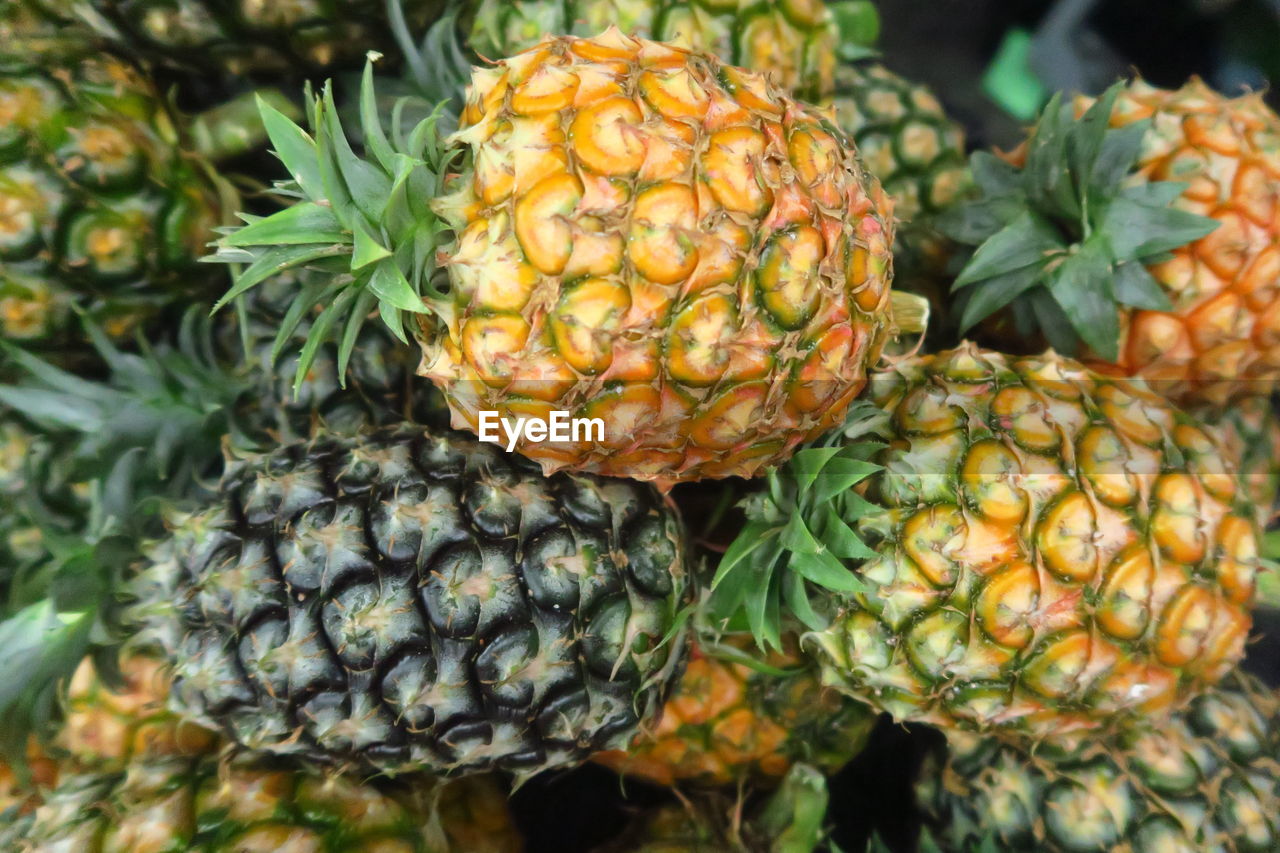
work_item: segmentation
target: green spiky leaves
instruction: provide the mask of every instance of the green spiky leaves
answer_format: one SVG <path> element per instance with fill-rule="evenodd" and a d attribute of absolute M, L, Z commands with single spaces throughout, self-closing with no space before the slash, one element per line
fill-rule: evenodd
<path fill-rule="evenodd" d="M 862 590 L 864 585 L 854 570 L 859 562 L 875 556 L 856 531 L 859 519 L 879 511 L 854 488 L 882 468 L 871 460 L 884 445 L 876 440 L 857 440 L 879 429 L 886 414 L 869 403 L 855 404 L 843 429 L 797 452 L 787 464 L 766 474 L 766 489 L 742 502 L 748 521 L 722 558 L 712 583 L 711 612 L 714 618 L 727 622 L 743 616 L 757 644 L 781 647 L 781 624 L 791 616 L 813 631 L 826 628 L 827 616 L 810 594 L 816 589 L 822 593 L 821 600 L 829 600 L 829 593 L 850 594 Z"/>
<path fill-rule="evenodd" d="M 329 84 L 311 103 L 310 134 L 264 101 L 258 105 L 275 153 L 293 175 L 287 190 L 303 200 L 267 218 L 243 217 L 248 224 L 222 237 L 214 261 L 246 264 L 215 310 L 280 271 L 301 267 L 317 268 L 329 275 L 310 277 L 285 316 L 274 342 L 272 357 L 277 359 L 304 317 L 315 315 L 296 368 L 295 389 L 300 386 L 323 343 L 337 341 L 339 374 L 343 378 L 362 324 L 376 311 L 398 339 L 407 342 L 403 315 L 432 313 L 431 303 L 444 298 L 431 282 L 437 271 L 436 252 L 448 227 L 430 208 L 429 201 L 441 195 L 453 152 L 446 147 L 437 126 L 443 113 L 440 108 L 405 133 L 398 103 L 385 129 L 374 90 L 371 56 L 361 81 L 360 128 L 365 154 L 357 156 L 346 136 Z"/>
<path fill-rule="evenodd" d="M 1125 84 L 1117 83 L 1080 116 L 1058 94 L 1046 106 L 1027 143 L 1025 166 L 1018 168 L 987 152 L 975 152 L 970 163 L 981 196 L 944 217 L 939 226 L 953 239 L 978 248 L 953 285 L 963 305 L 959 323 L 963 332 L 1008 306 L 1021 331 L 1039 331 L 1060 352 L 1075 355 L 1081 342 L 1103 359 L 1117 360 L 1120 335 L 1119 307 L 1171 311 L 1168 296 L 1146 267 L 1167 258 L 1166 253 L 1203 237 L 1219 225 L 1215 220 L 1171 207 L 1186 187 L 1180 183 L 1130 180 L 1150 122 L 1136 122 L 1116 129 L 1108 126 L 1114 105 Z"/>

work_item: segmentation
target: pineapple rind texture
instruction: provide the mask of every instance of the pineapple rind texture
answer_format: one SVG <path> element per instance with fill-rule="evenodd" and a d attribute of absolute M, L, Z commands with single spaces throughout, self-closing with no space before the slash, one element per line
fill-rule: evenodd
<path fill-rule="evenodd" d="M 76 326 L 72 304 L 81 304 L 110 335 L 121 339 L 180 291 L 185 296 L 211 291 L 220 276 L 195 264 L 226 214 L 222 192 L 201 163 L 180 151 L 178 135 L 162 98 L 136 70 L 126 63 L 83 46 L 59 43 L 45 52 L 28 51 L 15 35 L 14 44 L 0 48 L 0 208 L 7 226 L 0 235 L 0 333 L 6 341 L 62 342 Z M 0 39 L 10 38 L 5 22 L 0 20 Z"/>
<path fill-rule="evenodd" d="M 818 671 L 806 667 L 793 643 L 791 648 L 766 655 L 763 662 L 775 671 L 761 672 L 733 657 L 716 657 L 716 649 L 694 645 L 683 674 L 655 724 L 643 727 L 628 749 L 597 754 L 594 760 L 619 772 L 664 785 L 683 783 L 723 786 L 745 781 L 758 786 L 775 786 L 797 761 L 830 773 L 838 769 L 862 751 L 878 716 L 864 705 L 820 684 Z M 739 654 L 754 654 L 743 642 Z"/>
<path fill-rule="evenodd" d="M 503 794 L 492 779 L 478 777 L 442 782 L 416 780 L 410 784 L 361 781 L 355 778 L 240 759 L 210 757 L 137 760 L 122 771 L 68 775 L 29 818 L 14 822 L 0 837 L 5 849 L 23 853 L 139 853 L 143 851 L 198 851 L 202 853 L 247 853 L 251 851 L 313 851 L 317 853 L 455 853 L 515 853 L 521 848 Z"/>
<path fill-rule="evenodd" d="M 139 579 L 134 617 L 174 664 L 173 708 L 248 747 L 392 772 L 422 769 L 448 773 L 500 768 L 524 774 L 583 760 L 593 751 L 622 746 L 659 706 L 682 658 L 682 633 L 671 632 L 688 593 L 678 522 L 652 489 L 635 483 L 562 475 L 546 480 L 520 458 L 460 436 L 436 436 L 408 425 L 346 439 L 323 437 L 232 466 L 222 483 L 222 503 L 182 523 Z"/>
<path fill-rule="evenodd" d="M 796 96 L 812 103 L 830 96 L 834 83 L 838 34 L 835 19 L 820 0 L 645 0 L 482 0 L 477 5 L 469 36 L 471 47 L 490 60 L 522 52 L 555 35 L 594 37 L 613 25 L 628 35 L 663 42 L 719 57 L 727 64 L 774 75 L 775 82 Z"/>
<path fill-rule="evenodd" d="M 931 834 L 943 852 L 962 853 L 982 839 L 995 838 L 998 850 L 1013 853 L 1103 853 L 1118 850 L 1146 853 L 1217 850 L 1239 853 L 1280 849 L 1280 798 L 1275 781 L 1280 770 L 1278 697 L 1251 677 L 1237 673 L 1168 720 L 1145 720 L 1129 730 L 1101 739 L 1089 736 L 1042 742 L 1034 749 L 962 732 L 948 733 L 948 757 L 942 769 L 926 767 L 918 792 L 925 810 L 933 819 Z"/>
<path fill-rule="evenodd" d="M 834 425 L 862 386 L 889 330 L 892 223 L 890 203 L 831 121 L 788 97 L 759 75 L 723 65 L 712 57 L 626 36 L 614 28 L 594 39 L 557 38 L 475 74 L 455 144 L 467 150 L 467 167 L 436 208 L 459 235 L 447 261 L 452 291 L 422 323 L 424 358 L 420 371 L 442 389 L 454 414 L 454 427 L 477 430 L 482 410 L 513 418 L 549 419 L 552 410 L 604 421 L 604 440 L 519 441 L 515 448 L 550 471 L 569 469 L 658 482 L 754 475 Z"/>
<path fill-rule="evenodd" d="M 1149 268 L 1174 305 L 1171 312 L 1137 310 L 1123 326 L 1120 367 L 1151 380 L 1164 393 L 1190 404 L 1198 399 L 1218 404 L 1244 395 L 1267 395 L 1280 379 L 1280 187 L 1280 119 L 1258 93 L 1228 99 L 1195 78 L 1177 91 L 1163 90 L 1137 80 L 1118 99 L 1111 119 L 1114 127 L 1149 119 L 1152 123 L 1144 138 L 1136 173 L 1148 180 L 1180 181 L 1188 185 L 1174 206 L 1218 220 L 1220 226 L 1208 235 L 1172 252 L 1173 257 Z"/>
<path fill-rule="evenodd" d="M 808 635 L 830 682 L 900 719 L 978 730 L 1003 728 L 1035 736 L 1108 724 L 1120 715 L 1153 714 L 1178 706 L 1224 676 L 1243 655 L 1259 566 L 1254 514 L 1211 433 L 1139 381 L 1101 377 L 1054 353 L 1017 360 L 966 345 L 953 351 L 901 361 L 873 377 L 870 399 L 890 416 L 890 442 L 864 492 L 872 503 L 855 528 L 874 553 L 857 569 L 864 591 L 849 595 L 830 628 Z"/>

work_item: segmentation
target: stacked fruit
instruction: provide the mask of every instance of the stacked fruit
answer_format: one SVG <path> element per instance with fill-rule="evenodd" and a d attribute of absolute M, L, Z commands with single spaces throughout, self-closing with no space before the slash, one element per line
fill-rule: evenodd
<path fill-rule="evenodd" d="M 1019 150 L 965 160 L 963 134 L 933 95 L 849 48 L 870 10 L 861 2 L 476 2 L 419 37 L 436 4 L 316 3 L 273 19 L 250 3 L 23 0 L 0 14 L 0 222 L 5 344 L 1 391 L 0 708 L 6 715 L 2 844 L 17 850 L 519 850 L 505 792 L 553 768 L 619 774 L 657 804 L 600 849 L 806 853 L 829 843 L 826 778 L 864 750 L 878 716 L 940 728 L 946 740 L 922 769 L 917 797 L 925 843 L 942 850 L 1276 849 L 1277 700 L 1241 670 L 1261 564 L 1258 537 L 1275 501 L 1278 428 L 1267 398 L 1280 375 L 1280 121 L 1256 97 L 1226 100 L 1195 81 L 1176 93 L 1128 82 L 1093 100 L 1052 101 Z M 411 91 L 450 95 L 462 38 L 493 63 L 474 69 L 464 95 L 421 120 L 373 74 L 308 91 L 303 107 L 263 96 L 250 123 L 234 101 L 216 106 L 213 137 L 156 93 L 194 67 L 226 77 L 190 97 L 236 91 L 233 74 L 339 67 L 354 51 L 399 43 Z M 243 153 L 264 136 L 288 173 L 259 172 L 263 158 L 239 157 L 234 179 L 217 173 L 211 137 Z M 279 178 L 275 201 L 230 191 Z M 900 335 L 924 351 L 881 358 Z M 954 337 L 971 329 L 1007 353 Z"/>

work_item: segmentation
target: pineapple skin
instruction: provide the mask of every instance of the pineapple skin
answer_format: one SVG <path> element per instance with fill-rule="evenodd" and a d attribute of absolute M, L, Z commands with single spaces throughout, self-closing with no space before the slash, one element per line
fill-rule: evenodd
<path fill-rule="evenodd" d="M 1230 459 L 1239 472 L 1244 489 L 1257 511 L 1260 526 L 1265 529 L 1277 515 L 1277 494 L 1280 490 L 1280 422 L 1274 397 L 1245 397 L 1226 407 L 1208 406 L 1191 411 L 1215 429 Z"/>
<path fill-rule="evenodd" d="M 836 74 L 836 91 L 830 103 L 840 126 L 854 142 L 868 171 L 878 178 L 894 204 L 894 212 L 902 226 L 899 236 L 911 235 L 930 218 L 950 209 L 972 185 L 966 159 L 964 129 L 945 113 L 939 100 L 927 87 L 908 80 L 877 63 L 842 63 Z"/>
<path fill-rule="evenodd" d="M 550 471 L 565 469 L 654 481 L 662 488 L 678 481 L 756 474 L 837 423 L 878 357 L 889 328 L 892 227 L 891 204 L 829 120 L 785 96 L 763 77 L 684 50 L 628 37 L 613 29 L 594 39 L 557 38 L 475 74 L 460 128 L 450 141 L 467 150 L 468 163 L 451 194 L 434 205 L 459 237 L 447 254 L 451 293 L 422 324 L 424 359 L 419 372 L 441 388 L 454 414 L 453 426 L 477 431 L 480 411 L 547 421 L 554 410 L 604 421 L 604 441 L 518 442 L 515 448 Z"/>
<path fill-rule="evenodd" d="M 1237 673 L 1168 720 L 1142 721 L 1133 728 L 1106 738 L 1084 737 L 1041 742 L 1032 753 L 1026 746 L 959 732 L 948 733 L 949 757 L 935 756 L 932 766 L 927 763 L 916 793 L 931 821 L 930 833 L 940 851 L 960 853 L 978 848 L 982 839 L 1009 853 L 1101 853 L 1118 850 L 1146 853 L 1213 850 L 1270 851 L 1280 847 L 1280 799 L 1274 782 L 1280 769 L 1280 705 L 1275 694 L 1247 674 Z"/>
<path fill-rule="evenodd" d="M 1266 105 L 1260 92 L 1231 99 L 1220 95 L 1197 78 L 1176 90 L 1160 89 L 1138 79 L 1117 98 L 1110 122 L 1114 128 L 1149 119 L 1132 181 L 1177 181 L 1188 185 L 1173 206 L 1220 222 L 1210 234 L 1172 251 L 1171 258 L 1148 268 L 1172 302 L 1172 312 L 1123 308 L 1119 359 L 1113 364 L 1097 360 L 1101 369 L 1144 378 L 1158 391 L 1185 406 L 1220 405 L 1243 397 L 1269 395 L 1280 379 L 1280 195 L 1280 117 Z M 1025 161 L 1025 146 L 1007 157 L 1017 166 Z M 1093 102 L 1081 96 L 1075 104 L 1078 116 Z"/>
<path fill-rule="evenodd" d="M 11 17 L 0 16 L 0 206 L 11 226 L 0 240 L 0 336 L 27 345 L 57 345 L 73 340 L 79 328 L 71 306 L 77 302 L 113 337 L 124 338 L 167 302 L 213 292 L 221 276 L 196 265 L 216 227 L 229 213 L 224 192 L 200 159 L 183 151 L 179 132 L 161 96 L 132 65 L 70 39 L 36 39 Z"/>
<path fill-rule="evenodd" d="M 890 443 L 863 491 L 872 504 L 856 529 L 876 554 L 856 569 L 867 590 L 844 596 L 831 628 L 810 634 L 829 682 L 903 721 L 974 730 L 1002 729 L 1031 736 L 1098 727 L 1128 716 L 1157 714 L 1178 706 L 1224 676 L 1243 655 L 1259 569 L 1255 517 L 1220 446 L 1203 427 L 1140 382 L 1094 375 L 1077 362 L 1052 353 L 1018 360 L 967 345 L 948 352 L 904 360 L 874 376 L 869 398 L 889 416 Z"/>
<path fill-rule="evenodd" d="M 593 751 L 621 746 L 660 704 L 684 654 L 680 631 L 662 644 L 688 591 L 678 522 L 652 489 L 634 483 L 563 475 L 546 480 L 521 458 L 459 436 L 431 435 L 421 427 L 404 426 L 347 438 L 325 436 L 234 465 L 221 484 L 221 503 L 183 523 L 138 579 L 134 616 L 144 640 L 157 642 L 174 668 L 173 709 L 249 748 L 386 771 L 472 772 L 496 767 L 523 775 L 583 760 Z"/>
<path fill-rule="evenodd" d="M 775 786 L 797 760 L 829 773 L 837 770 L 863 750 L 878 715 L 865 706 L 821 684 L 817 672 L 807 667 L 794 642 L 786 651 L 772 651 L 763 662 L 774 668 L 794 670 L 786 675 L 756 671 L 746 664 L 719 658 L 695 644 L 684 672 L 656 723 L 636 736 L 628 749 L 597 754 L 593 760 L 616 771 L 669 787 L 683 782 L 722 787 L 746 780 L 758 786 Z M 747 651 L 746 643 L 739 642 L 740 651 Z"/>
<path fill-rule="evenodd" d="M 516 853 L 522 848 L 502 793 L 492 779 L 479 777 L 443 782 L 419 779 L 407 784 L 368 781 L 242 759 L 222 760 L 212 757 L 153 759 L 134 762 L 122 771 L 67 775 L 34 813 L 0 834 L 6 850 L 39 853 L 74 850 L 80 853 L 158 853 L 165 851 L 197 851 L 201 853 L 248 853 L 252 851 L 313 851 L 317 853 L 453 853 Z"/>
<path fill-rule="evenodd" d="M 664 42 L 717 56 L 727 64 L 774 75 L 775 82 L 801 99 L 816 102 L 830 95 L 834 87 L 838 31 L 832 15 L 821 0 L 639 0 L 513 0 L 481 0 L 476 4 L 468 41 L 480 55 L 493 59 L 523 52 L 552 35 L 595 36 L 614 25 L 627 35 Z"/>
<path fill-rule="evenodd" d="M 394 55 L 395 45 L 386 17 L 386 5 L 378 0 L 160 0 L 16 0 L 36 12 L 68 26 L 92 22 L 91 33 L 83 36 L 105 47 L 134 56 L 150 64 L 188 72 L 201 71 L 224 75 L 254 76 L 280 83 L 283 77 L 298 79 L 360 64 L 366 52 L 375 49 Z M 417 32 L 433 19 L 443 4 L 435 0 L 405 0 L 401 5 L 411 32 Z"/>

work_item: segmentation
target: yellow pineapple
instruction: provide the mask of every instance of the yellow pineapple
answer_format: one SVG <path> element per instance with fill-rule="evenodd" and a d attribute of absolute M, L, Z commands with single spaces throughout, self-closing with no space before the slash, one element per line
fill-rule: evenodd
<path fill-rule="evenodd" d="M 793 609 L 811 628 L 808 646 L 823 664 L 827 681 L 897 718 L 965 729 L 1006 729 L 1039 736 L 1175 708 L 1224 676 L 1243 656 L 1260 567 L 1255 514 L 1213 433 L 1137 380 L 1104 377 L 1052 352 L 1020 360 L 965 345 L 950 352 L 901 360 L 874 377 L 869 397 L 831 445 L 805 449 L 748 508 L 749 523 L 726 555 L 714 584 L 722 609 L 744 605 L 763 636 L 771 626 L 757 614 Z M 809 583 L 825 591 L 810 604 L 803 590 Z"/>
<path fill-rule="evenodd" d="M 655 725 L 637 735 L 628 749 L 599 753 L 593 759 L 620 772 L 665 785 L 688 782 L 721 786 L 748 780 L 760 784 L 776 784 L 798 760 L 826 771 L 835 771 L 861 751 L 875 722 L 875 712 L 821 684 L 817 671 L 807 668 L 794 643 L 785 651 L 776 651 L 758 661 L 745 655 L 746 640 L 719 649 L 694 646 L 683 675 Z"/>
<path fill-rule="evenodd" d="M 335 154 L 348 176 L 340 193 L 316 176 L 327 151 L 349 151 L 335 114 L 321 102 L 317 147 L 303 131 L 267 109 L 265 116 L 277 150 L 312 201 L 247 226 L 223 240 L 223 260 L 252 262 L 231 293 L 241 292 L 284 266 L 323 261 L 332 271 L 335 253 L 349 253 L 351 276 L 305 296 L 310 305 L 328 305 L 316 336 L 357 323 L 376 306 L 397 331 L 402 310 L 414 312 L 425 356 L 420 371 L 443 390 L 457 426 L 479 430 L 481 412 L 546 421 L 557 411 L 604 426 L 545 443 L 521 436 L 514 446 L 549 471 L 572 469 L 659 482 L 753 474 L 788 457 L 799 443 L 832 427 L 865 383 L 867 366 L 877 358 L 889 328 L 892 221 L 889 202 L 832 122 L 777 89 L 768 79 L 695 52 L 624 35 L 615 28 L 594 39 L 559 37 L 474 74 L 459 130 L 445 144 L 428 128 L 408 138 L 399 154 L 378 122 L 370 74 L 363 99 L 368 158 Z M 410 174 L 396 177 L 406 152 L 416 162 Z M 438 251 L 449 282 L 433 274 Z M 429 212 L 422 195 L 436 195 Z"/>
<path fill-rule="evenodd" d="M 1257 93 L 1226 99 L 1195 78 L 1179 90 L 1162 90 L 1139 80 L 1115 87 L 1099 100 L 1080 98 L 1073 104 L 1051 103 L 1027 143 L 1003 160 L 981 152 L 974 157 L 974 172 L 983 194 L 969 213 L 953 219 L 949 232 L 963 242 L 981 246 L 955 284 L 965 303 L 960 325 L 966 329 L 1009 304 L 1013 316 L 999 330 L 1003 346 L 1021 338 L 1025 349 L 1039 349 L 1044 339 L 1063 352 L 1077 349 L 1104 369 L 1147 379 L 1156 389 L 1186 405 L 1222 403 L 1243 396 L 1268 394 L 1280 377 L 1280 120 Z"/>

